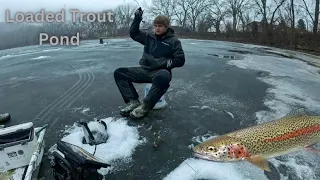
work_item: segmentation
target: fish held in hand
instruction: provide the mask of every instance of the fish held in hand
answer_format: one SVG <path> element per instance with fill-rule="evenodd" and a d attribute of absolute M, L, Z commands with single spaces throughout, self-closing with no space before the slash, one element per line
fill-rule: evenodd
<path fill-rule="evenodd" d="M 320 151 L 314 148 L 313 145 L 320 142 L 320 116 L 308 116 L 305 114 L 301 113 L 286 116 L 282 118 L 232 132 L 207 140 L 193 148 L 194 155 L 198 158 L 212 161 L 225 162 L 230 162 L 246 160 L 265 171 L 271 171 L 267 159 L 287 154 L 301 150 L 307 150 L 312 152 L 319 153 Z"/>

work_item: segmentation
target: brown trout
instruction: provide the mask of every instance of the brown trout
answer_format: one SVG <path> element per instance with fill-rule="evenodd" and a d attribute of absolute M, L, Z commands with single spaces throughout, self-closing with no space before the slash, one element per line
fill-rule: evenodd
<path fill-rule="evenodd" d="M 264 123 L 232 132 L 207 140 L 193 148 L 194 155 L 198 158 L 213 161 L 228 162 L 245 160 L 266 171 L 271 171 L 267 159 L 283 155 L 304 149 L 319 153 L 320 151 L 314 148 L 313 145 L 320 142 L 320 116 L 309 116 L 299 113 L 301 114 L 294 114 Z"/>

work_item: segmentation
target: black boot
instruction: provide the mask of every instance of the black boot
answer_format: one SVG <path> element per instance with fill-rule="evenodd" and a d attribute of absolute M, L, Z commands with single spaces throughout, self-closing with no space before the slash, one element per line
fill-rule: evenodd
<path fill-rule="evenodd" d="M 120 114 L 123 116 L 129 116 L 130 112 L 132 111 L 139 106 L 141 105 L 139 104 L 141 104 L 139 100 L 132 100 L 134 101 L 129 101 L 131 102 L 127 103 L 127 106 L 120 110 Z"/>
<path fill-rule="evenodd" d="M 11 118 L 10 114 L 8 113 L 3 113 L 5 114 L 0 114 L 0 123 L 2 123 L 10 120 Z"/>

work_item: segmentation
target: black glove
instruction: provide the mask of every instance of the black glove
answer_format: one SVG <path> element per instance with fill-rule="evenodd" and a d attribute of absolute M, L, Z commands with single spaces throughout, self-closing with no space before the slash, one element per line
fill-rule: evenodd
<path fill-rule="evenodd" d="M 141 8 L 141 7 L 137 9 L 134 14 L 135 15 L 135 19 L 138 19 L 140 22 L 142 19 L 143 12 Z"/>
<path fill-rule="evenodd" d="M 173 63 L 171 59 L 164 58 L 162 57 L 163 58 L 159 58 L 155 61 L 152 61 L 152 64 L 157 67 L 159 67 L 165 69 L 172 69 L 172 63 Z"/>

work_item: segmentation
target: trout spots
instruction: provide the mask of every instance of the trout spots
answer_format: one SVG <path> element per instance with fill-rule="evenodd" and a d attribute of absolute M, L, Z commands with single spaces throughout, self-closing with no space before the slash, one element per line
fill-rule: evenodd
<path fill-rule="evenodd" d="M 300 136 L 305 135 L 311 134 L 316 132 L 320 131 L 320 125 L 316 125 L 308 127 L 299 129 L 282 135 L 276 137 L 270 138 L 268 138 L 264 139 L 264 142 L 278 142 L 283 141 Z"/>
<path fill-rule="evenodd" d="M 248 157 L 249 155 L 248 149 L 242 144 L 229 144 L 227 150 L 228 148 L 227 153 L 228 151 L 228 156 L 233 159 L 241 159 L 245 157 Z"/>

